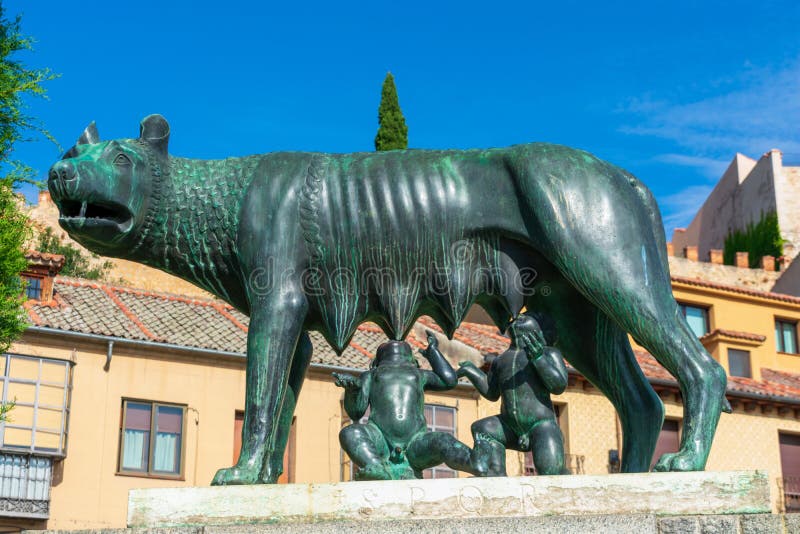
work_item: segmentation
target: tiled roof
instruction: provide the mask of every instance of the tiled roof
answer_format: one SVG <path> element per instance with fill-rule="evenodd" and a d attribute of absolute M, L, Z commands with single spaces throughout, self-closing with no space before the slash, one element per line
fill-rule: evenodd
<path fill-rule="evenodd" d="M 66 259 L 64 256 L 59 254 L 42 252 L 35 250 L 28 250 L 25 254 L 26 259 L 40 260 L 49 261 L 62 262 Z"/>
<path fill-rule="evenodd" d="M 701 337 L 701 340 L 712 337 L 717 335 L 732 338 L 758 342 L 761 343 L 766 340 L 766 336 L 760 334 L 738 331 L 722 329 L 717 328 Z"/>
<path fill-rule="evenodd" d="M 800 297 L 778 293 L 748 289 L 738 286 L 717 283 L 697 278 L 693 278 L 671 275 L 671 281 L 701 287 L 726 291 L 750 296 L 779 301 L 792 304 L 800 305 Z"/>
<path fill-rule="evenodd" d="M 245 353 L 248 318 L 223 301 L 192 298 L 171 294 L 139 290 L 79 279 L 56 277 L 52 302 L 27 301 L 25 306 L 34 325 L 55 329 L 191 347 L 240 353 Z M 314 348 L 313 363 L 359 369 L 367 368 L 378 346 L 388 339 L 381 329 L 373 323 L 366 323 L 359 326 L 353 339 L 342 355 L 338 357 L 319 333 L 310 333 Z M 730 376 L 728 383 L 729 394 L 756 394 L 791 399 L 800 402 L 800 375 L 762 368 L 762 381 Z M 498 355 L 508 347 L 508 339 L 494 327 L 475 323 L 463 323 L 453 338 L 486 355 Z M 675 379 L 647 352 L 636 350 L 635 355 L 645 375 L 650 379 L 675 383 Z M 407 339 L 414 348 L 423 348 L 427 341 L 412 331 Z M 441 329 L 427 316 L 419 320 L 424 327 L 441 333 Z M 742 332 L 723 331 L 725 335 L 743 336 L 760 339 L 764 336 Z"/>
<path fill-rule="evenodd" d="M 737 394 L 753 394 L 774 397 L 782 397 L 800 401 L 800 375 L 762 368 L 762 380 L 758 381 L 749 378 L 728 376 L 728 392 L 731 397 Z M 638 362 L 644 373 L 650 379 L 665 380 L 675 382 L 674 378 L 648 353 L 637 349 L 635 353 Z M 790 385 L 793 380 L 796 386 Z"/>
<path fill-rule="evenodd" d="M 800 392 L 800 375 L 783 371 L 762 368 L 762 378 L 776 384 L 780 384 L 784 386 Z"/>
<path fill-rule="evenodd" d="M 41 265 L 54 268 L 56 270 L 60 270 L 65 261 L 65 257 L 63 255 L 52 253 L 46 253 L 34 250 L 28 250 L 25 254 L 25 258 L 30 265 Z"/>

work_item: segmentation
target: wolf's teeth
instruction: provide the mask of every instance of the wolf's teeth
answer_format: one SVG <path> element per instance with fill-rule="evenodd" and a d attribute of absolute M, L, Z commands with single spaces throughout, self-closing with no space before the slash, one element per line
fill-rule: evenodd
<path fill-rule="evenodd" d="M 86 214 L 87 208 L 87 202 L 83 202 L 81 205 L 80 214 L 79 212 L 79 217 L 84 218 Z"/>

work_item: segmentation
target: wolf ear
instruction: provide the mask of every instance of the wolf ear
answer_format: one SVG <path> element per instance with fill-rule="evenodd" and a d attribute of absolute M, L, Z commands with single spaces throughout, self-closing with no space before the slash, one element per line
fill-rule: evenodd
<path fill-rule="evenodd" d="M 144 118 L 140 124 L 140 139 L 146 141 L 158 152 L 164 157 L 167 157 L 167 152 L 170 130 L 169 125 L 162 115 L 154 114 Z"/>
<path fill-rule="evenodd" d="M 98 143 L 100 140 L 98 132 L 95 121 L 92 121 L 85 129 L 81 135 L 75 145 L 93 144 Z"/>

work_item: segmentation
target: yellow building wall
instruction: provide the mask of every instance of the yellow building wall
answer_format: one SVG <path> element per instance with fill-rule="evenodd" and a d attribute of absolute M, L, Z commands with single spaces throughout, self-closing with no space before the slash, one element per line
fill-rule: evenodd
<path fill-rule="evenodd" d="M 135 488 L 192 486 L 208 485 L 217 469 L 230 466 L 233 460 L 235 412 L 243 410 L 245 385 L 244 360 L 187 357 L 184 353 L 171 352 L 155 353 L 152 349 L 136 350 L 126 346 L 115 346 L 109 370 L 102 369 L 106 361 L 105 343 L 27 336 L 8 352 L 74 361 L 67 456 L 64 461 L 57 462 L 51 494 L 49 529 L 108 528 L 126 526 L 128 490 Z M 117 474 L 122 404 L 124 398 L 186 405 L 184 475 L 181 480 L 151 478 Z M 341 405 L 343 390 L 334 385 L 329 374 L 312 370 L 305 382 L 295 414 L 295 482 L 332 482 L 340 480 L 341 455 L 338 436 L 342 423 Z M 472 388 L 458 388 L 452 391 L 428 395 L 425 402 L 457 408 L 456 428 L 458 439 L 471 444 L 470 425 L 478 416 L 478 401 Z"/>
<path fill-rule="evenodd" d="M 800 305 L 709 288 L 673 282 L 673 293 L 676 299 L 682 303 L 704 306 L 709 308 L 709 330 L 722 329 L 763 335 L 767 338 L 762 343 L 730 340 L 720 343 L 709 352 L 728 371 L 727 348 L 737 348 L 750 351 L 753 379 L 761 379 L 760 372 L 761 367 L 800 373 L 800 355 L 778 353 L 775 336 L 775 323 L 776 317 L 800 322 Z"/>
<path fill-rule="evenodd" d="M 779 433 L 789 433 L 800 434 L 800 422 L 791 411 L 780 416 L 775 409 L 767 408 L 765 414 L 759 406 L 755 406 L 749 411 L 737 406 L 733 414 L 722 414 L 719 422 L 706 469 L 710 471 L 749 470 L 758 470 L 766 472 L 768 477 L 773 511 L 782 511 L 782 491 L 780 486 L 781 466 L 779 443 Z M 683 415 L 683 406 L 674 400 L 665 400 L 665 415 L 669 418 L 681 420 Z"/>
<path fill-rule="evenodd" d="M 105 371 L 106 345 L 101 342 L 85 342 L 69 338 L 28 334 L 8 352 L 74 361 L 67 458 L 56 465 L 51 497 L 51 517 L 46 526 L 53 529 L 106 528 L 125 526 L 128 491 L 133 488 L 208 485 L 217 469 L 231 465 L 234 452 L 234 420 L 236 411 L 244 409 L 244 360 L 188 356 L 184 353 L 116 346 L 109 370 Z M 187 405 L 183 481 L 116 475 L 120 434 L 121 406 L 123 397 Z M 342 424 L 342 390 L 334 386 L 328 373 L 313 369 L 306 380 L 296 412 L 295 482 L 328 482 L 340 480 L 341 453 L 337 436 Z M 779 509 L 781 496 L 777 481 L 780 476 L 779 431 L 800 433 L 800 423 L 791 411 L 780 416 L 775 410 L 762 413 L 760 407 L 746 413 L 740 405 L 732 416 L 723 413 L 708 463 L 708 470 L 761 469 L 769 473 L 774 509 Z M 766 341 L 750 346 L 754 373 L 762 367 L 800 372 L 800 357 L 775 353 L 774 317 L 800 320 L 800 306 L 677 284 L 674 292 L 678 301 L 710 307 L 709 327 L 763 334 Z M 583 468 L 586 474 L 608 473 L 608 451 L 620 448 L 618 426 L 612 405 L 595 389 L 579 383 L 553 399 L 561 408 L 560 424 L 564 433 L 566 453 L 584 457 Z M 473 389 L 459 388 L 450 392 L 427 395 L 427 403 L 457 407 L 457 437 L 472 447 L 470 426 L 474 420 L 499 413 L 500 404 L 479 399 Z M 509 451 L 507 465 L 510 476 L 523 473 L 523 456 Z M 682 408 L 673 394 L 666 395 L 666 416 L 681 419 Z M 725 347 L 737 347 L 743 342 L 727 339 L 711 349 L 726 368 Z"/>

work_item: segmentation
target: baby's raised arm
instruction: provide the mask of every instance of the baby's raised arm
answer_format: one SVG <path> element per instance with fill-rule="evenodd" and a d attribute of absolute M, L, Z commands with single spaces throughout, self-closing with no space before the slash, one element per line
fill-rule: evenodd
<path fill-rule="evenodd" d="M 344 402 L 344 409 L 353 422 L 358 422 L 363 416 L 369 405 L 369 399 L 371 384 L 372 372 L 368 371 L 363 373 L 357 378 L 351 375 L 342 373 L 333 373 L 336 385 L 345 389 Z"/>
<path fill-rule="evenodd" d="M 455 371 L 447 360 L 438 348 L 438 342 L 435 336 L 431 331 L 427 331 L 428 348 L 419 351 L 429 362 L 433 371 L 422 371 L 424 379 L 424 388 L 437 391 L 449 390 L 455 387 L 458 379 Z"/>
<path fill-rule="evenodd" d="M 524 350 L 530 362 L 550 393 L 560 394 L 567 388 L 568 376 L 561 352 L 555 347 L 547 346 L 543 333 L 539 330 L 531 330 L 519 333 L 518 343 Z"/>
<path fill-rule="evenodd" d="M 550 393 L 561 394 L 566 388 L 568 384 L 568 373 L 560 350 L 554 347 L 546 346 L 538 357 L 530 359 L 531 363 L 547 389 Z"/>
<path fill-rule="evenodd" d="M 488 374 L 477 368 L 473 363 L 468 361 L 460 362 L 460 366 L 457 372 L 457 377 L 466 377 L 474 386 L 481 396 L 491 401 L 495 401 L 500 398 L 501 392 L 493 371 L 497 360 L 491 366 Z"/>

